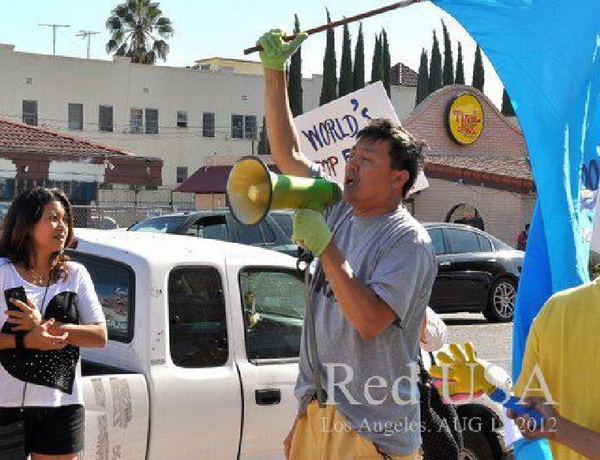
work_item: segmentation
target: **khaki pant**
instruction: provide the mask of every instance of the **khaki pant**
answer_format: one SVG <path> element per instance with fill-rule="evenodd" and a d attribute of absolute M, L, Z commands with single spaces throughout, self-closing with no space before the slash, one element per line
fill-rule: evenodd
<path fill-rule="evenodd" d="M 419 449 L 407 455 L 385 455 L 377 451 L 373 443 L 350 428 L 346 420 L 334 406 L 319 407 L 317 401 L 312 401 L 309 405 L 305 414 L 298 420 L 292 442 L 290 457 L 293 460 L 328 460 L 381 459 L 388 458 L 394 460 L 418 460 L 422 458 Z"/>

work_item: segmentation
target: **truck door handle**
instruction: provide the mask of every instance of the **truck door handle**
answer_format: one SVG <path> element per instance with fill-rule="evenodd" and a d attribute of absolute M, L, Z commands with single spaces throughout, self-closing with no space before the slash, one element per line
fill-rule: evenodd
<path fill-rule="evenodd" d="M 255 400 L 257 405 L 273 405 L 281 403 L 281 391 L 278 389 L 256 389 L 255 392 Z"/>
<path fill-rule="evenodd" d="M 442 268 L 447 268 L 451 266 L 451 262 L 445 261 L 447 262 L 443 262 L 439 263 L 439 267 Z"/>

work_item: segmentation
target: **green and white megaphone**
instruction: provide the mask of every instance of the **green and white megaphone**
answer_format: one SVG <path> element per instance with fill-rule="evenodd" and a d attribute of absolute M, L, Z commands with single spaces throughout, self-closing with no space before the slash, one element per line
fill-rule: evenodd
<path fill-rule="evenodd" d="M 338 201 L 342 198 L 342 191 L 338 184 L 327 180 L 275 174 L 270 172 L 262 161 L 255 157 L 243 157 L 234 166 L 229 175 L 226 189 L 227 199 L 234 217 L 240 222 L 247 225 L 253 225 L 259 223 L 271 209 L 288 209 L 307 208 L 319 211 Z"/>

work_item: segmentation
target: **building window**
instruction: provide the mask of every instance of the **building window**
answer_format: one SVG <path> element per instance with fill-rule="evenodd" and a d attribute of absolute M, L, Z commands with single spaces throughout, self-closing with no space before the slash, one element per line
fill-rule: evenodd
<path fill-rule="evenodd" d="M 99 108 L 99 131 L 108 132 L 113 132 L 113 106 L 101 105 Z"/>
<path fill-rule="evenodd" d="M 252 115 L 246 115 L 246 116 L 234 114 L 231 118 L 231 137 L 235 139 L 256 139 L 257 135 L 256 131 L 257 129 L 256 120 L 256 116 Z"/>
<path fill-rule="evenodd" d="M 200 70 L 210 70 L 210 64 L 204 64 L 200 66 Z"/>
<path fill-rule="evenodd" d="M 244 117 L 241 115 L 231 115 L 231 137 L 235 139 L 239 139 L 243 138 L 243 133 Z"/>
<path fill-rule="evenodd" d="M 145 134 L 158 134 L 159 130 L 158 129 L 158 109 L 150 109 L 146 108 L 145 111 Z"/>
<path fill-rule="evenodd" d="M 256 130 L 256 116 L 252 115 L 248 115 L 244 117 L 244 126 L 245 138 L 248 139 L 256 139 L 257 135 Z"/>
<path fill-rule="evenodd" d="M 181 183 L 184 181 L 188 178 L 188 168 L 186 167 L 177 167 L 176 173 L 176 177 L 177 183 Z"/>
<path fill-rule="evenodd" d="M 22 100 L 22 119 L 23 123 L 34 126 L 38 125 L 38 100 Z"/>
<path fill-rule="evenodd" d="M 68 126 L 69 130 L 83 130 L 83 104 L 75 103 L 68 103 Z"/>
<path fill-rule="evenodd" d="M 215 137 L 215 114 L 211 112 L 203 112 L 203 137 Z"/>
<path fill-rule="evenodd" d="M 139 109 L 132 108 L 130 111 L 130 133 L 141 134 L 143 131 L 143 109 Z"/>
<path fill-rule="evenodd" d="M 178 128 L 187 128 L 188 126 L 188 112 L 186 111 L 177 111 L 177 123 L 176 123 Z"/>

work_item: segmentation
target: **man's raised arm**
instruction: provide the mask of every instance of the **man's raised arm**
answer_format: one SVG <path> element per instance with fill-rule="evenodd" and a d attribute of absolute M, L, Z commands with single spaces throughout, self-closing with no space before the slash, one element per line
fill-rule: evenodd
<path fill-rule="evenodd" d="M 299 47 L 306 38 L 307 34 L 300 34 L 289 43 L 282 40 L 284 32 L 280 30 L 272 30 L 261 37 L 258 42 L 263 48 L 260 54 L 264 69 L 265 93 L 265 114 L 268 138 L 273 159 L 283 174 L 306 177 L 310 175 L 310 161 L 300 152 L 298 135 L 293 122 L 293 118 L 289 104 L 285 71 L 285 64 L 287 60 Z"/>

